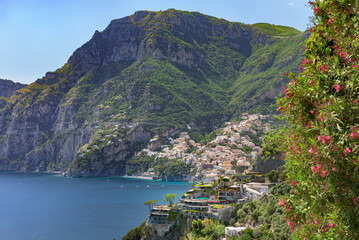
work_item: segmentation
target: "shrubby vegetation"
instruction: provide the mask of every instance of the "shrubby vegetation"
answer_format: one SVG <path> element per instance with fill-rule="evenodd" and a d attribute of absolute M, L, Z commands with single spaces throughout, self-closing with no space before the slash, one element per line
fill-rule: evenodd
<path fill-rule="evenodd" d="M 137 227 L 130 229 L 122 239 L 123 240 L 139 240 L 143 239 L 143 236 L 146 236 L 150 234 L 150 229 L 147 225 L 146 227 L 146 223 L 145 221 L 138 227 Z M 115 238 L 114 240 L 116 240 Z"/>
<path fill-rule="evenodd" d="M 189 134 L 190 138 L 194 140 L 195 142 L 203 144 L 207 144 L 209 142 L 213 141 L 216 137 L 217 135 L 221 133 L 221 130 L 217 129 L 209 133 L 207 133 L 203 135 L 200 133 L 194 130 L 189 130 L 188 132 L 188 136 Z"/>
<path fill-rule="evenodd" d="M 279 109 L 287 119 L 288 124 L 283 133 L 281 145 L 285 157 L 288 174 L 288 183 L 292 184 L 293 193 L 282 200 L 286 207 L 287 223 L 294 232 L 293 239 L 359 239 L 359 214 L 358 201 L 359 193 L 358 148 L 359 130 L 359 87 L 358 59 L 359 53 L 358 29 L 359 23 L 359 2 L 355 0 L 316 0 L 310 3 L 314 14 L 310 37 L 306 43 L 305 57 L 299 67 L 300 75 L 290 74 L 292 80 L 283 91 L 284 97 L 278 100 Z"/>
<path fill-rule="evenodd" d="M 131 174 L 136 174 L 145 172 L 152 168 L 155 173 L 161 178 L 167 180 L 183 180 L 187 177 L 191 175 L 191 165 L 186 164 L 186 163 L 179 159 L 157 158 L 153 156 L 150 157 L 145 155 L 141 155 L 137 156 L 134 156 L 126 162 L 126 167 Z"/>
<path fill-rule="evenodd" d="M 261 197 L 259 200 L 255 200 L 241 205 L 237 205 L 235 211 L 232 212 L 232 218 L 229 225 L 238 225 L 243 226 L 247 224 L 255 229 L 248 229 L 245 231 L 240 239 L 282 239 L 284 240 L 290 238 L 290 230 L 285 220 L 284 207 L 279 206 L 279 199 L 289 194 L 290 188 L 287 184 L 282 183 L 270 189 L 270 195 Z"/>
<path fill-rule="evenodd" d="M 197 220 L 193 220 L 192 223 L 192 232 L 186 236 L 190 239 L 203 240 L 216 240 L 223 236 L 225 232 L 225 225 L 220 224 L 219 221 L 214 220 L 210 219 L 205 219 L 203 220 L 199 219 Z"/>

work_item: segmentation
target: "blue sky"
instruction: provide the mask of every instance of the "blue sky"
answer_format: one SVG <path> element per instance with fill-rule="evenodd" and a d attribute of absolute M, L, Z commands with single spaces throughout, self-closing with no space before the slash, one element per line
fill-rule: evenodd
<path fill-rule="evenodd" d="M 176 0 L 62 0 L 0 0 L 0 28 L 2 32 L 0 36 L 0 78 L 25 83 L 30 83 L 43 76 L 48 71 L 53 71 L 65 64 L 73 52 L 91 38 L 95 30 L 103 31 L 112 19 L 121 18 L 132 14 L 138 10 L 150 10 L 157 11 L 172 8 L 190 11 L 195 11 L 223 19 L 250 24 L 261 22 L 290 26 L 302 31 L 306 30 L 312 10 L 307 5 L 307 0 Z"/>

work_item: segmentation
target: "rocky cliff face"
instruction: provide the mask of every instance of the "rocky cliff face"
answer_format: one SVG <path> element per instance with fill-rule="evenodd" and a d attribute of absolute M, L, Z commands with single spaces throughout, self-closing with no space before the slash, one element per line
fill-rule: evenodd
<path fill-rule="evenodd" d="M 26 86 L 26 84 L 17 83 L 10 80 L 8 80 L 0 79 L 0 97 L 9 97 L 14 94 L 16 90 L 20 89 Z"/>
<path fill-rule="evenodd" d="M 262 157 L 263 156 L 259 154 L 254 160 L 253 164 L 250 169 L 251 172 L 258 172 L 262 174 L 266 174 L 271 171 L 274 170 L 275 170 L 279 167 L 284 165 L 285 163 L 286 162 L 282 159 L 280 154 L 275 155 L 277 156 L 271 157 L 267 160 L 263 160 Z"/>
<path fill-rule="evenodd" d="M 241 98 L 242 91 L 235 87 L 241 85 L 242 76 L 245 72 L 245 82 L 259 82 L 257 75 L 269 70 L 274 66 L 280 71 L 298 63 L 301 55 L 289 53 L 286 57 L 286 63 L 275 61 L 257 68 L 248 60 L 260 58 L 260 51 L 291 40 L 300 32 L 293 30 L 279 37 L 260 28 L 238 23 L 234 23 L 193 12 L 185 12 L 174 10 L 168 10 L 161 12 L 140 11 L 128 17 L 113 20 L 103 32 L 96 31 L 89 41 L 75 51 L 63 67 L 54 72 L 49 72 L 42 78 L 27 86 L 13 85 L 0 81 L 0 170 L 46 171 L 51 170 L 59 171 L 74 176 L 102 176 L 123 174 L 126 161 L 137 151 L 148 145 L 148 141 L 154 136 L 169 133 L 173 134 L 189 126 L 200 132 L 207 132 L 219 126 L 242 107 L 249 108 L 268 100 L 272 102 L 282 84 L 274 84 L 272 75 L 266 80 L 269 88 L 254 90 L 245 96 L 253 97 L 260 91 L 262 96 L 247 104 L 245 98 Z M 259 66 L 261 62 L 254 64 Z"/>

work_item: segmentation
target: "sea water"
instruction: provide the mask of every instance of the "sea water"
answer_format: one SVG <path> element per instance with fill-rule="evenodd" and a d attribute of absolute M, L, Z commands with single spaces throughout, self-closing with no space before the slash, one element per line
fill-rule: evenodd
<path fill-rule="evenodd" d="M 128 230 L 139 225 L 145 220 L 150 209 L 142 203 L 148 200 L 158 200 L 158 204 L 163 204 L 163 195 L 170 193 L 177 194 L 176 202 L 183 193 L 191 187 L 190 183 L 178 182 L 169 182 L 121 178 L 66 178 L 50 174 L 18 173 L 0 173 L 0 240 L 107 240 L 120 239 L 126 234 Z"/>

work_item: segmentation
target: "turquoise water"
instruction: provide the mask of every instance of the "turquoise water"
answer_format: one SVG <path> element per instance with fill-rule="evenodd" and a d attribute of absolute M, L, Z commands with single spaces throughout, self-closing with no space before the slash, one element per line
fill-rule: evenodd
<path fill-rule="evenodd" d="M 143 205 L 143 201 L 155 199 L 162 203 L 163 194 L 172 193 L 177 194 L 176 202 L 181 194 L 191 187 L 190 183 L 171 182 L 118 178 L 98 178 L 94 179 L 86 178 L 66 178 L 48 174 L 4 173 L 0 173 L 0 239 L 9 240 L 111 240 L 114 238 L 121 239 L 129 229 L 139 225 L 145 219 L 148 212 L 147 206 Z"/>

